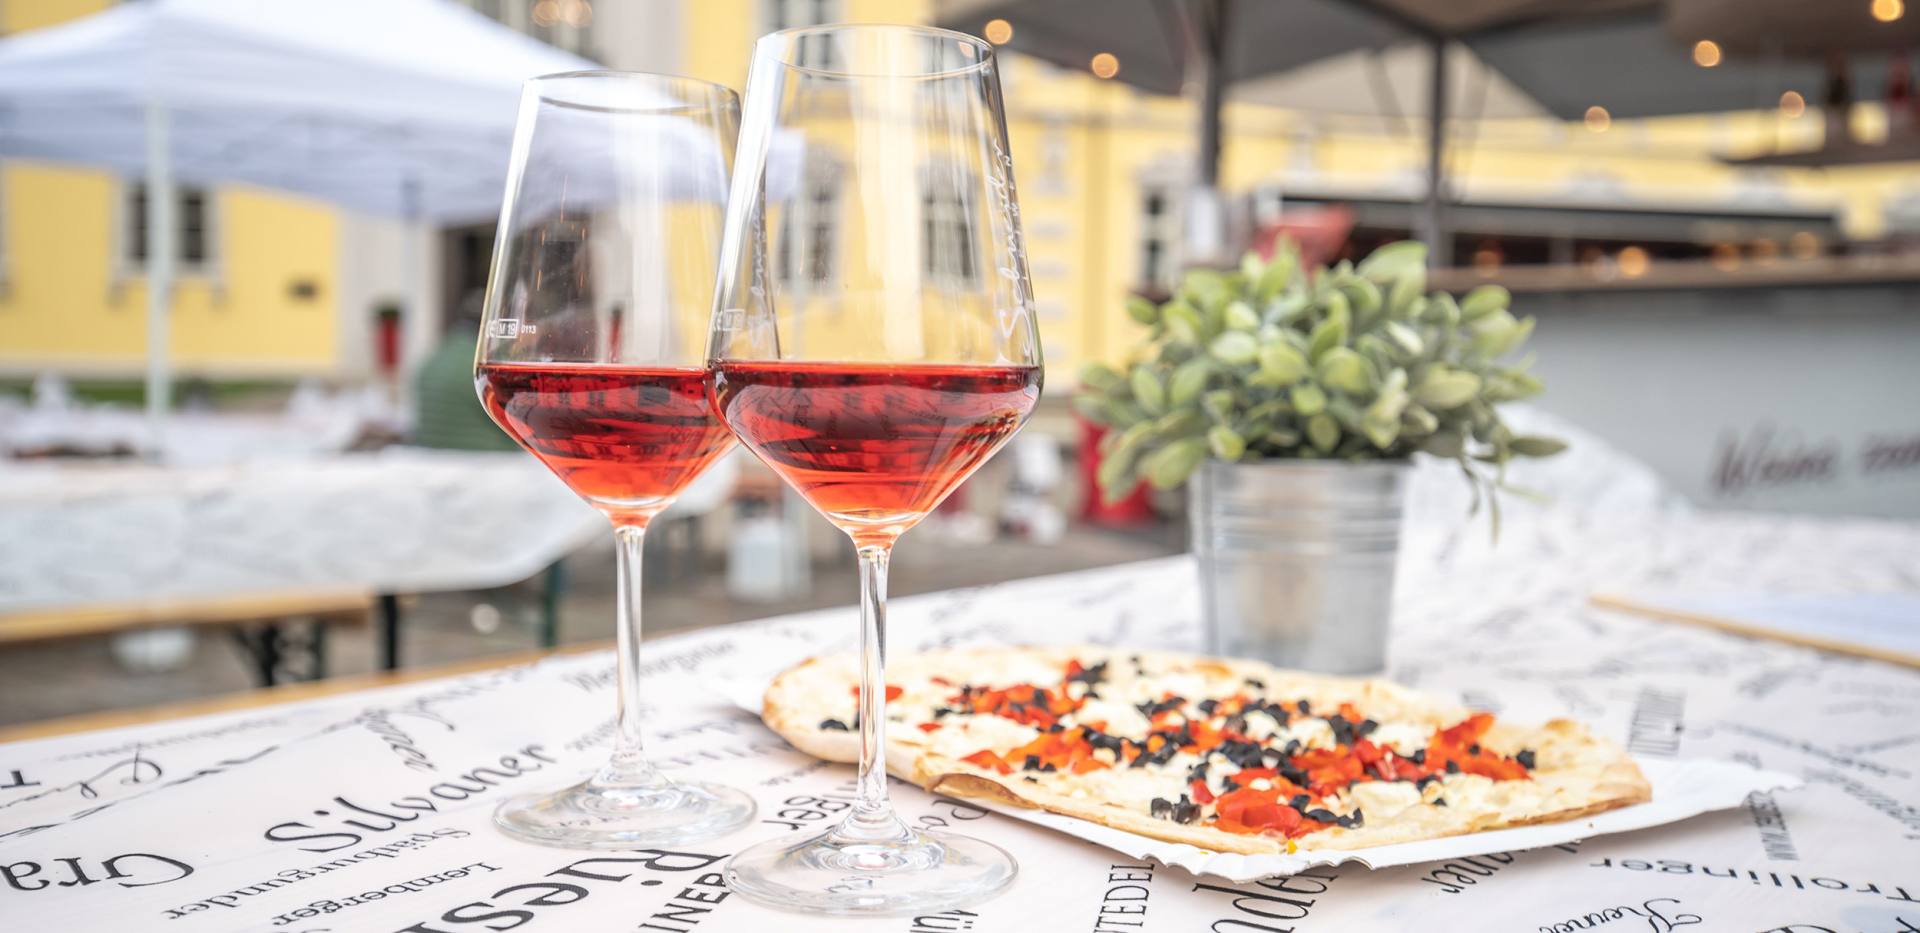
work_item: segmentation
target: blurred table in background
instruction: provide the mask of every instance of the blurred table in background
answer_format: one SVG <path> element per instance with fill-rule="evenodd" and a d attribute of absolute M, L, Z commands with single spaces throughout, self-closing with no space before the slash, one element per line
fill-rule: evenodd
<path fill-rule="evenodd" d="M 398 662 L 398 594 L 497 587 L 530 578 L 578 547 L 607 533 L 605 521 L 533 460 L 519 453 L 448 452 L 394 448 L 381 452 L 280 461 L 260 460 L 219 467 L 173 467 L 101 462 L 0 462 L 0 615 L 107 604 L 146 604 L 264 596 L 289 592 L 358 590 L 382 595 L 382 665 L 391 670 Z"/>

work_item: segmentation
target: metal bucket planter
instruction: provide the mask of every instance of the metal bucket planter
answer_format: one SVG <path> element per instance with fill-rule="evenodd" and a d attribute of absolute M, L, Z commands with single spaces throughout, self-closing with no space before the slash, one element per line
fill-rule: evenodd
<path fill-rule="evenodd" d="M 1192 541 L 1198 562 L 1209 649 L 1213 653 L 1264 660 L 1280 666 L 1336 674 L 1363 674 L 1383 671 L 1401 523 L 1404 481 L 1409 467 L 1405 462 L 1360 463 L 1284 460 L 1231 463 L 1209 460 L 1197 471 L 1190 486 Z"/>

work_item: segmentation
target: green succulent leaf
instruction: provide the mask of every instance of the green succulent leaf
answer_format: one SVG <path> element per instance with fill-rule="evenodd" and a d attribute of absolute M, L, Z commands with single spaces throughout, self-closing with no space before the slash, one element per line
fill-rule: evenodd
<path fill-rule="evenodd" d="M 1164 446 L 1143 458 L 1141 468 L 1148 482 L 1155 488 L 1165 490 L 1174 488 L 1182 484 L 1204 460 L 1209 452 L 1208 441 L 1203 438 L 1186 438 Z"/>
<path fill-rule="evenodd" d="M 1310 418 L 1306 425 L 1306 436 L 1315 448 L 1324 453 L 1331 452 L 1338 443 L 1341 432 L 1340 426 L 1332 416 L 1323 412 Z"/>
<path fill-rule="evenodd" d="M 1309 370 L 1309 364 L 1306 355 L 1283 341 L 1275 341 L 1260 347 L 1257 356 L 1261 375 L 1267 377 L 1264 383 L 1280 387 L 1291 386 L 1306 376 Z"/>
<path fill-rule="evenodd" d="M 1252 362 L 1255 358 L 1259 349 L 1258 342 L 1251 334 L 1240 331 L 1230 331 L 1217 336 L 1209 346 L 1209 352 L 1216 359 L 1225 364 L 1236 366 Z"/>
<path fill-rule="evenodd" d="M 1236 401 L 1234 393 L 1226 388 L 1206 392 L 1201 398 L 1201 409 L 1214 421 L 1224 423 L 1231 421 L 1235 413 Z"/>
<path fill-rule="evenodd" d="M 1127 381 L 1111 367 L 1103 363 L 1094 362 L 1084 365 L 1080 370 L 1079 381 L 1082 386 L 1098 392 L 1111 394 L 1119 391 L 1125 387 Z"/>
<path fill-rule="evenodd" d="M 1439 428 L 1439 420 L 1431 411 L 1417 404 L 1409 404 L 1402 414 L 1402 421 L 1407 434 L 1422 437 L 1433 434 Z"/>
<path fill-rule="evenodd" d="M 1490 314 L 1508 309 L 1511 305 L 1511 294 L 1505 287 L 1494 284 L 1485 284 L 1472 289 L 1459 304 L 1464 320 L 1469 322 L 1476 321 Z"/>
<path fill-rule="evenodd" d="M 1157 373 L 1147 366 L 1136 366 L 1132 372 L 1130 379 L 1133 397 L 1137 403 L 1146 414 L 1156 417 L 1165 413 L 1167 409 L 1167 396 L 1165 387 Z"/>
<path fill-rule="evenodd" d="M 1237 461 L 1244 455 L 1247 446 L 1244 438 L 1229 427 L 1217 425 L 1209 429 L 1207 436 L 1209 447 L 1215 457 L 1228 461 Z"/>
<path fill-rule="evenodd" d="M 1370 279 L 1360 278 L 1354 280 L 1342 288 L 1342 292 L 1348 297 L 1351 311 L 1358 319 L 1366 319 L 1380 309 L 1384 303 L 1381 289 Z"/>
<path fill-rule="evenodd" d="M 1400 273 L 1392 279 L 1386 302 L 1390 316 L 1402 320 L 1412 317 L 1419 309 L 1415 306 L 1423 299 L 1426 281 L 1425 268 L 1421 266 Z"/>
<path fill-rule="evenodd" d="M 1425 352 L 1425 343 L 1416 329 L 1406 324 L 1396 321 L 1389 321 L 1382 325 L 1382 331 L 1390 342 L 1408 358 L 1417 358 Z"/>
<path fill-rule="evenodd" d="M 1197 357 L 1175 368 L 1169 381 L 1167 403 L 1170 408 L 1177 409 L 1185 407 L 1196 399 L 1205 388 L 1214 368 L 1206 357 Z"/>
<path fill-rule="evenodd" d="M 1183 301 L 1175 301 L 1167 304 L 1162 310 L 1162 320 L 1172 341 L 1177 344 L 1194 344 L 1200 340 L 1203 324 L 1199 312 Z"/>
<path fill-rule="evenodd" d="M 1309 342 L 1308 358 L 1316 364 L 1329 351 L 1344 344 L 1348 326 L 1344 319 L 1336 319 L 1330 316 L 1313 329 Z"/>
<path fill-rule="evenodd" d="M 1360 275 L 1375 282 L 1390 282 L 1410 272 L 1424 273 L 1428 252 L 1426 244 L 1413 240 L 1406 240 L 1387 244 L 1376 249 L 1359 264 L 1356 270 Z"/>
<path fill-rule="evenodd" d="M 1228 329 L 1239 331 L 1253 331 L 1259 327 L 1261 322 L 1260 317 L 1249 303 L 1237 300 L 1227 304 L 1225 312 L 1225 324 Z"/>
<path fill-rule="evenodd" d="M 1318 385 L 1309 382 L 1296 385 L 1290 391 L 1290 401 L 1295 411 L 1301 416 L 1312 416 L 1323 412 L 1327 403 L 1327 397 L 1324 392 Z"/>
<path fill-rule="evenodd" d="M 1428 371 L 1414 390 L 1414 398 L 1429 410 L 1442 411 L 1457 408 L 1473 400 L 1481 388 L 1481 379 L 1472 373 L 1436 365 Z"/>
<path fill-rule="evenodd" d="M 1557 454 L 1567 449 L 1567 443 L 1559 439 L 1540 436 L 1517 436 L 1509 442 L 1509 449 L 1515 454 L 1528 457 L 1545 457 Z"/>
<path fill-rule="evenodd" d="M 1320 384 L 1332 389 L 1357 395 L 1371 391 L 1372 368 L 1364 357 L 1352 350 L 1344 347 L 1334 347 L 1321 357 L 1316 365 L 1316 377 Z"/>
<path fill-rule="evenodd" d="M 1268 261 L 1255 280 L 1255 297 L 1264 302 L 1271 300 L 1286 290 L 1292 280 L 1297 267 L 1297 258 L 1288 256 L 1283 253 Z"/>

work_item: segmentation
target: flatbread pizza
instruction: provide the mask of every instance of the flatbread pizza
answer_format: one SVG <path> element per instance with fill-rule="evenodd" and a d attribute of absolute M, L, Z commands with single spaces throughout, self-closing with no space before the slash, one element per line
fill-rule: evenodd
<path fill-rule="evenodd" d="M 1517 725 L 1433 699 L 1384 681 L 1331 677 L 1277 669 L 1259 662 L 1086 646 L 1046 646 L 938 651 L 889 659 L 888 765 L 891 772 L 932 791 L 1037 807 L 1151 837 L 1216 851 L 1252 854 L 1309 850 L 1350 850 L 1572 818 L 1650 800 L 1650 785 L 1624 751 L 1569 720 Z M 763 717 L 769 727 L 807 754 L 834 761 L 857 761 L 857 669 L 853 657 L 813 658 L 780 674 L 766 692 Z"/>

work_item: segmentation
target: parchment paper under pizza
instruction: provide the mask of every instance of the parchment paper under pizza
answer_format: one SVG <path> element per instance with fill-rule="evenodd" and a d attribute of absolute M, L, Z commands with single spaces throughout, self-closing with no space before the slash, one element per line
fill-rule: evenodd
<path fill-rule="evenodd" d="M 1650 784 L 1626 752 L 1568 720 L 1516 724 L 1447 704 L 1386 682 L 1310 675 L 1250 661 L 1086 646 L 972 648 L 904 656 L 889 661 L 888 770 L 933 792 L 994 799 L 1039 808 L 1152 838 L 1229 854 L 1354 850 L 1569 819 L 1650 800 Z M 852 658 L 811 659 L 780 674 L 766 691 L 762 715 L 768 726 L 804 752 L 833 761 L 857 761 L 856 671 Z"/>

